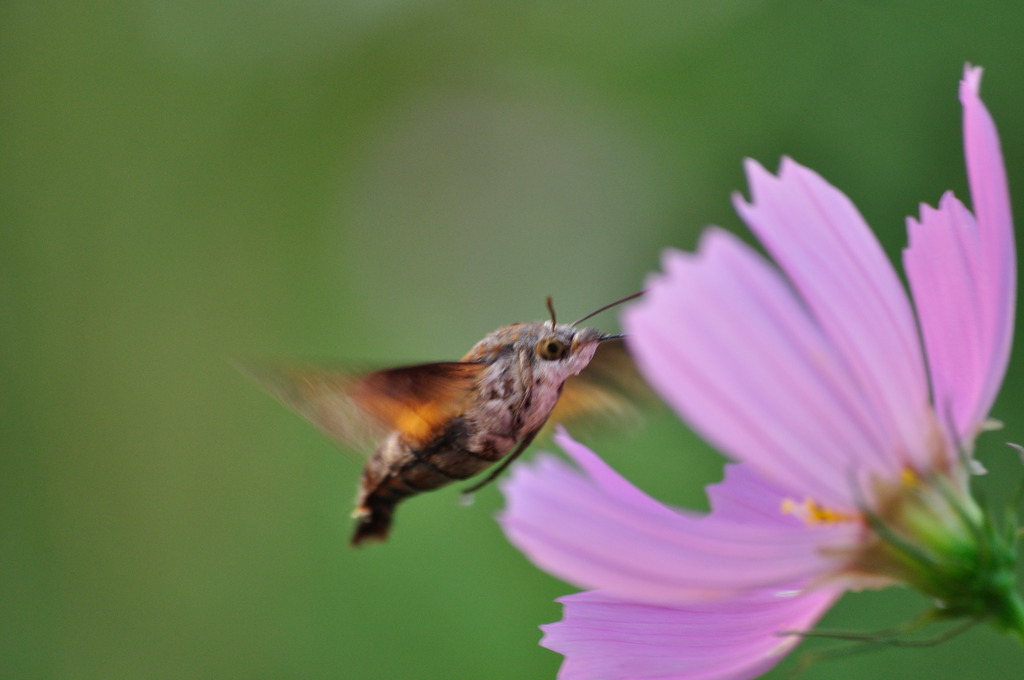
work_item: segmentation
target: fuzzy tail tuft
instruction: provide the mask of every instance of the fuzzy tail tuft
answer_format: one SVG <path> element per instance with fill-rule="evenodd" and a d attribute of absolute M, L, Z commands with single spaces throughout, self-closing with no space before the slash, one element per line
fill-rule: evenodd
<path fill-rule="evenodd" d="M 353 547 L 358 547 L 365 541 L 382 542 L 386 540 L 391 527 L 395 504 L 376 503 L 371 507 L 366 509 L 358 514 L 356 527 L 350 542 Z"/>

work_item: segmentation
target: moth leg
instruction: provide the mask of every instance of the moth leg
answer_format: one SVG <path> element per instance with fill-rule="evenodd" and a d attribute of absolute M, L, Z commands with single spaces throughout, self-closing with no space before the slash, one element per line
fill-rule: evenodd
<path fill-rule="evenodd" d="M 481 481 L 471 486 L 463 491 L 463 496 L 471 494 L 490 483 L 499 476 L 513 462 L 519 457 L 532 442 L 535 437 L 540 430 L 540 427 L 527 434 L 512 453 L 508 456 L 486 477 Z"/>

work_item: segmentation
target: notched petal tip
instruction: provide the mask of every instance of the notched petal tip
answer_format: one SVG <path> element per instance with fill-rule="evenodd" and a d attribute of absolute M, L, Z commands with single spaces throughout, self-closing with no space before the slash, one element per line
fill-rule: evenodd
<path fill-rule="evenodd" d="M 759 172 L 770 174 L 760 163 L 760 162 L 752 158 L 747 157 L 743 159 L 742 163 L 744 171 L 748 178 L 749 179 L 755 174 Z"/>
<path fill-rule="evenodd" d="M 979 66 L 972 66 L 969 62 L 964 65 L 963 77 L 961 83 L 961 99 L 963 99 L 966 91 L 976 96 L 980 93 L 980 84 L 983 73 L 983 68 Z"/>
<path fill-rule="evenodd" d="M 660 288 L 665 284 L 670 282 L 672 275 L 697 255 L 672 248 L 666 248 L 661 255 L 662 272 L 654 272 L 646 277 L 644 288 L 647 292 L 642 299 L 623 311 L 623 316 L 628 315 L 642 309 L 648 309 L 654 304 Z"/>
<path fill-rule="evenodd" d="M 778 182 L 778 176 L 766 168 L 759 162 L 753 159 L 747 158 L 743 164 L 745 174 L 747 179 L 751 197 L 750 204 L 757 204 L 764 195 L 764 191 L 770 187 L 772 182 Z"/>

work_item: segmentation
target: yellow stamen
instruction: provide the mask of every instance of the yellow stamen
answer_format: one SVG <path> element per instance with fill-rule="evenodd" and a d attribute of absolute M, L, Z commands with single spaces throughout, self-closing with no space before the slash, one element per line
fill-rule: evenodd
<path fill-rule="evenodd" d="M 900 478 L 901 485 L 905 488 L 912 488 L 917 486 L 920 482 L 920 476 L 911 468 L 907 467 L 901 471 Z"/>
<path fill-rule="evenodd" d="M 808 525 L 852 521 L 856 518 L 852 515 L 828 508 L 808 497 L 801 504 L 790 498 L 783 499 L 781 506 L 782 514 L 793 515 L 804 521 Z"/>

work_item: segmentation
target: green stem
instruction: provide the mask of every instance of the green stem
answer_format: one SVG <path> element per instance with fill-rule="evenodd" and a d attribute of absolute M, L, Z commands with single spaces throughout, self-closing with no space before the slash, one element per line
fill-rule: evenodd
<path fill-rule="evenodd" d="M 1001 606 L 995 614 L 993 625 L 998 629 L 1017 638 L 1024 645 L 1024 604 L 1017 592 L 1011 591 L 1002 601 Z"/>

